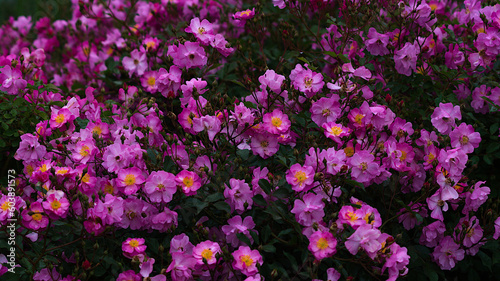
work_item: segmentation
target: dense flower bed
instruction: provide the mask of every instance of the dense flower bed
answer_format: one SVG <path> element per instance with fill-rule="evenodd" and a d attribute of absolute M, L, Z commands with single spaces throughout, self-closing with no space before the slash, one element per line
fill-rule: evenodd
<path fill-rule="evenodd" d="M 499 132 L 500 6 L 476 1 L 308 1 L 166 1 L 75 1 L 71 20 L 13 18 L 0 28 L 0 109 L 4 111 L 0 146 L 12 150 L 4 155 L 22 162 L 22 171 L 7 167 L 9 174 L 0 199 L 0 219 L 3 241 L 0 248 L 16 255 L 0 254 L 0 275 L 7 280 L 394 280 L 404 276 L 409 280 L 434 279 L 466 273 L 470 280 L 498 272 L 500 224 L 497 185 L 493 172 L 500 156 Z"/>

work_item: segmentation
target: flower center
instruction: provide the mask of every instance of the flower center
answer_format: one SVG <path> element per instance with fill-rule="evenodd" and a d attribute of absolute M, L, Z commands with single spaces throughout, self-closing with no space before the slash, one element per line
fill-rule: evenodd
<path fill-rule="evenodd" d="M 400 160 L 403 161 L 405 160 L 407 156 L 407 152 L 405 151 L 401 151 L 401 153 Z"/>
<path fill-rule="evenodd" d="M 82 178 L 82 182 L 87 183 L 89 182 L 90 178 L 89 174 L 87 172 Z"/>
<path fill-rule="evenodd" d="M 38 222 L 42 220 L 42 215 L 38 213 L 36 213 L 32 215 L 32 219 Z"/>
<path fill-rule="evenodd" d="M 51 205 L 52 209 L 57 210 L 61 207 L 61 203 L 57 200 L 55 200 L 51 202 Z"/>
<path fill-rule="evenodd" d="M 134 248 L 138 247 L 139 246 L 139 242 L 137 240 L 133 239 L 130 241 L 129 240 L 129 245 Z"/>
<path fill-rule="evenodd" d="M 358 218 L 356 214 L 352 212 L 348 212 L 346 215 L 349 221 L 351 222 L 355 222 Z"/>
<path fill-rule="evenodd" d="M 63 123 L 65 121 L 65 117 L 64 114 L 58 114 L 55 119 L 55 121 L 59 124 Z"/>
<path fill-rule="evenodd" d="M 192 186 L 194 182 L 192 178 L 190 177 L 185 177 L 183 180 L 183 184 L 188 187 L 191 187 Z"/>
<path fill-rule="evenodd" d="M 429 153 L 428 155 L 428 159 L 427 162 L 430 163 L 435 159 L 435 155 L 433 153 Z"/>
<path fill-rule="evenodd" d="M 362 125 L 362 120 L 364 117 L 365 116 L 361 114 L 357 114 L 354 119 L 354 120 L 357 124 Z"/>
<path fill-rule="evenodd" d="M 305 76 L 304 81 L 306 88 L 310 88 L 312 86 L 313 80 L 312 78 L 306 77 Z"/>
<path fill-rule="evenodd" d="M 353 156 L 354 152 L 354 148 L 352 147 L 348 147 L 344 148 L 344 153 L 345 153 L 347 157 L 349 157 Z"/>
<path fill-rule="evenodd" d="M 89 147 L 86 145 L 84 145 L 80 151 L 81 152 L 79 152 L 81 156 L 85 157 L 89 155 Z"/>
<path fill-rule="evenodd" d="M 209 249 L 204 249 L 201 254 L 202 257 L 207 260 L 207 261 L 212 259 L 213 257 L 213 252 Z"/>
<path fill-rule="evenodd" d="M 166 187 L 162 184 L 158 184 L 157 186 L 158 190 L 164 190 L 165 188 Z"/>
<path fill-rule="evenodd" d="M 336 126 L 335 126 L 331 128 L 330 133 L 335 136 L 339 136 L 343 131 L 340 127 Z"/>
<path fill-rule="evenodd" d="M 326 249 L 328 246 L 328 241 L 324 238 L 320 238 L 316 243 L 317 248 L 321 249 L 322 250 Z"/>
<path fill-rule="evenodd" d="M 362 169 L 362 171 L 363 171 L 367 170 L 368 166 L 367 168 L 367 163 L 366 162 L 362 162 L 360 165 Z"/>
<path fill-rule="evenodd" d="M 322 115 L 325 117 L 330 116 L 331 112 L 329 109 L 323 109 L 322 111 Z"/>
<path fill-rule="evenodd" d="M 7 211 L 9 208 L 9 203 L 10 202 L 6 201 L 2 204 L 1 208 L 3 211 Z"/>
<path fill-rule="evenodd" d="M 262 141 L 261 143 L 261 147 L 266 148 L 268 147 L 268 142 L 266 141 Z"/>
<path fill-rule="evenodd" d="M 198 30 L 198 34 L 203 35 L 201 34 L 205 33 L 206 30 L 202 27 L 199 27 Z"/>
<path fill-rule="evenodd" d="M 276 117 L 272 117 L 272 118 L 271 122 L 273 126 L 278 127 L 280 127 L 282 124 L 282 120 L 280 118 Z"/>
<path fill-rule="evenodd" d="M 147 79 L 147 84 L 152 87 L 155 86 L 156 81 L 155 77 L 152 76 Z"/>
<path fill-rule="evenodd" d="M 464 145 L 468 144 L 469 140 L 469 138 L 467 136 L 463 135 L 460 140 L 460 144 L 463 145 Z"/>
<path fill-rule="evenodd" d="M 136 179 L 134 175 L 130 174 L 126 175 L 126 176 L 124 180 L 124 183 L 127 185 L 131 185 L 135 184 Z"/>
<path fill-rule="evenodd" d="M 302 171 L 297 171 L 299 172 L 296 172 L 294 176 L 297 182 L 301 185 L 304 183 L 307 178 L 306 173 Z"/>
<path fill-rule="evenodd" d="M 244 255 L 240 257 L 240 261 L 241 261 L 248 267 L 252 265 L 253 261 L 253 259 L 248 255 Z"/>

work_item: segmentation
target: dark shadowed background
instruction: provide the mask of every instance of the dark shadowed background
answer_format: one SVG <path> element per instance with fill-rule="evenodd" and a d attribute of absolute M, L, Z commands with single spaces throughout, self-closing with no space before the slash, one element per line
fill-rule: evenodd
<path fill-rule="evenodd" d="M 52 19 L 67 19 L 71 16 L 70 12 L 71 0 L 0 0 L 0 24 L 4 24 L 11 16 L 15 18 L 23 15 L 32 17 L 32 22 L 35 23 L 39 19 L 43 17 L 48 17 Z"/>

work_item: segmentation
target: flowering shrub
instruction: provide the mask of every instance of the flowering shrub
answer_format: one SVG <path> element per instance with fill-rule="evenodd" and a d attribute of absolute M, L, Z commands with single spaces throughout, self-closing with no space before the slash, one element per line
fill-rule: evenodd
<path fill-rule="evenodd" d="M 499 130 L 500 86 L 497 81 L 500 65 L 500 6 L 474 1 L 307 1 L 95 1 L 73 1 L 71 20 L 41 19 L 34 23 L 27 17 L 13 18 L 1 27 L 0 57 L 1 109 L 13 108 L 1 126 L 18 126 L 13 119 L 21 109 L 33 122 L 20 125 L 31 130 L 1 135 L 7 137 L 20 137 L 13 156 L 23 167 L 15 181 L 15 192 L 4 189 L 0 201 L 0 222 L 3 238 L 0 248 L 15 252 L 15 259 L 0 254 L 0 275 L 11 280 L 312 280 L 394 280 L 404 276 L 411 280 L 447 278 L 464 274 L 471 280 L 496 274 L 500 261 L 496 239 L 500 236 L 500 221 L 497 204 L 498 186 L 493 173 L 500 157 Z"/>

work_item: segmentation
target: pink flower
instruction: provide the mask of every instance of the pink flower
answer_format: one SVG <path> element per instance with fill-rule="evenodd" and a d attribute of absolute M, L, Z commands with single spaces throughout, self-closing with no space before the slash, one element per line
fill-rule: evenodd
<path fill-rule="evenodd" d="M 234 52 L 234 48 L 230 47 L 230 43 L 226 40 L 222 34 L 216 34 L 214 38 L 210 42 L 210 46 L 211 46 L 217 50 L 221 54 L 225 57 L 229 56 L 230 54 Z"/>
<path fill-rule="evenodd" d="M 325 130 L 324 132 L 325 136 L 333 140 L 340 145 L 343 143 L 341 139 L 342 137 L 349 136 L 351 130 L 350 129 L 345 127 L 341 124 L 338 124 L 333 122 L 329 122 L 327 123 L 323 123 L 322 128 L 326 129 Z"/>
<path fill-rule="evenodd" d="M 222 254 L 222 252 L 218 243 L 207 240 L 207 241 L 202 242 L 195 246 L 192 253 L 197 262 L 197 264 L 203 265 L 204 264 L 212 265 L 216 263 L 217 261 L 217 256 L 218 254 Z"/>
<path fill-rule="evenodd" d="M 294 202 L 294 207 L 290 212 L 294 214 L 297 221 L 300 224 L 304 226 L 311 226 L 315 222 L 321 221 L 325 214 L 324 209 L 325 203 L 322 201 L 323 197 L 322 195 L 316 195 L 312 193 L 307 193 L 303 198 L 303 200 L 297 199 Z"/>
<path fill-rule="evenodd" d="M 169 46 L 167 54 L 173 58 L 174 64 L 180 68 L 184 68 L 201 67 L 207 64 L 207 57 L 205 51 L 198 42 L 192 42 L 188 41 L 183 44 L 179 44 L 179 46 L 173 45 Z"/>
<path fill-rule="evenodd" d="M 394 58 L 396 70 L 401 74 L 408 76 L 412 75 L 412 70 L 416 72 L 416 66 L 418 51 L 414 44 L 407 42 L 406 43 L 403 48 L 395 51 Z"/>
<path fill-rule="evenodd" d="M 227 221 L 229 225 L 225 225 L 221 228 L 223 232 L 226 236 L 226 240 L 234 247 L 239 247 L 242 242 L 238 238 L 236 234 L 241 233 L 245 235 L 249 239 L 251 243 L 253 243 L 253 239 L 251 235 L 249 230 L 253 229 L 255 226 L 252 216 L 247 216 L 243 221 L 240 215 L 231 218 Z"/>
<path fill-rule="evenodd" d="M 251 9 L 253 10 L 248 9 L 243 11 L 236 12 L 233 16 L 234 19 L 243 20 L 247 20 L 253 18 L 255 14 L 255 8 Z"/>
<path fill-rule="evenodd" d="M 263 263 L 262 257 L 258 250 L 252 250 L 246 246 L 240 246 L 236 251 L 232 253 L 234 260 L 232 266 L 236 269 L 240 271 L 247 276 L 252 276 L 258 273 L 257 264 L 262 265 Z"/>
<path fill-rule="evenodd" d="M 446 228 L 443 222 L 438 220 L 426 226 L 422 229 L 422 234 L 420 237 L 420 241 L 419 239 L 420 244 L 424 245 L 428 247 L 435 247 L 441 241 L 444 236 L 444 232 L 446 231 Z"/>
<path fill-rule="evenodd" d="M 424 208 L 422 204 L 418 203 L 414 203 L 410 202 L 410 206 L 408 211 L 406 208 L 402 208 L 399 213 L 401 214 L 398 218 L 399 223 L 402 223 L 404 228 L 407 230 L 414 229 L 415 225 L 419 225 L 422 223 L 422 219 L 423 217 L 427 217 L 427 209 Z M 419 221 L 417 218 L 417 214 L 421 217 Z"/>
<path fill-rule="evenodd" d="M 258 155 L 263 158 L 265 159 L 275 154 L 278 150 L 279 146 L 278 141 L 273 135 L 266 133 L 264 134 L 257 134 L 252 137 L 250 146 L 254 155 Z"/>
<path fill-rule="evenodd" d="M 122 250 L 125 257 L 131 258 L 135 256 L 140 254 L 144 254 L 145 251 L 147 247 L 145 244 L 145 239 L 143 238 L 127 238 L 122 244 Z"/>
<path fill-rule="evenodd" d="M 61 280 L 62 278 L 61 274 L 58 272 L 57 271 L 55 267 L 51 269 L 53 270 L 51 271 L 50 269 L 46 268 L 45 268 L 40 271 L 35 273 L 33 277 L 33 280 L 36 281 L 50 281 Z"/>
<path fill-rule="evenodd" d="M 316 259 L 319 260 L 333 256 L 336 252 L 337 241 L 330 232 L 326 231 L 320 231 L 318 230 L 312 234 L 309 238 L 309 244 L 308 248 L 313 254 Z"/>
<path fill-rule="evenodd" d="M 200 23 L 200 19 L 198 17 L 194 17 L 196 18 L 191 19 L 190 25 L 185 29 L 185 32 L 190 33 L 192 33 L 196 38 L 198 40 L 204 45 L 208 45 L 210 41 L 212 41 L 214 37 L 214 33 L 213 26 L 207 19 L 203 19 Z"/>
<path fill-rule="evenodd" d="M 289 167 L 291 168 L 287 171 L 286 178 L 287 182 L 291 185 L 293 190 L 300 192 L 306 189 L 314 182 L 314 178 L 315 172 L 313 168 L 309 166 L 302 166 L 298 163 L 297 163 Z"/>
<path fill-rule="evenodd" d="M 326 150 L 326 152 L 325 159 L 327 163 L 326 164 L 327 173 L 334 175 L 341 171 L 342 167 L 346 164 L 346 155 L 344 151 L 345 150 L 340 150 L 336 151 L 335 148 L 332 147 Z"/>
<path fill-rule="evenodd" d="M 291 71 L 290 78 L 292 82 L 293 87 L 298 90 L 302 92 L 309 98 L 313 96 L 322 89 L 325 83 L 323 80 L 323 77 L 321 73 L 317 73 L 307 68 L 307 64 L 305 69 L 298 63 L 295 68 Z"/>
<path fill-rule="evenodd" d="M 172 280 L 177 281 L 184 281 L 193 280 L 192 274 L 197 263 L 196 259 L 190 255 L 185 254 L 180 252 L 173 252 L 172 255 L 172 261 L 168 268 L 167 268 L 166 272 L 171 272 L 171 276 Z"/>
<path fill-rule="evenodd" d="M 70 149 L 72 153 L 71 157 L 73 161 L 78 162 L 82 164 L 85 164 L 94 157 L 98 150 L 94 143 L 94 141 L 91 137 L 81 141 L 79 141 L 75 144 L 68 144 L 68 149 Z"/>
<path fill-rule="evenodd" d="M 500 215 L 494 222 L 494 228 L 495 232 L 494 233 L 493 238 L 497 240 L 500 236 Z"/>
<path fill-rule="evenodd" d="M 170 242 L 170 253 L 178 252 L 183 253 L 190 255 L 192 254 L 192 250 L 194 246 L 189 242 L 189 238 L 186 234 L 182 233 L 173 237 Z"/>
<path fill-rule="evenodd" d="M 459 50 L 459 46 L 456 44 L 450 44 L 449 47 L 449 51 L 445 53 L 445 65 L 450 69 L 457 69 L 458 67 L 463 65 L 465 61 L 465 57 L 463 52 Z"/>
<path fill-rule="evenodd" d="M 131 57 L 124 57 L 122 61 L 122 62 L 124 69 L 128 71 L 130 77 L 135 73 L 139 76 L 143 75 L 148 66 L 148 64 L 146 54 L 143 49 L 140 51 L 136 49 L 134 49 L 131 53 Z"/>
<path fill-rule="evenodd" d="M 11 66 L 8 65 L 0 69 L 0 91 L 4 91 L 11 95 L 14 95 L 25 89 L 27 85 L 27 81 L 22 78 L 22 74 L 20 70 L 16 68 L 12 70 Z"/>
<path fill-rule="evenodd" d="M 69 123 L 73 121 L 76 117 L 68 108 L 63 108 L 58 110 L 52 107 L 51 118 L 49 122 L 51 129 L 60 128 L 67 123 Z"/>
<path fill-rule="evenodd" d="M 485 203 L 488 198 L 488 196 L 490 193 L 490 188 L 486 186 L 480 186 L 486 182 L 482 181 L 478 181 L 474 186 L 466 195 L 465 201 L 465 205 L 463 210 L 463 214 L 467 214 L 470 211 L 477 211 L 480 206 L 484 203 Z"/>
<path fill-rule="evenodd" d="M 133 168 L 123 169 L 118 172 L 117 185 L 120 187 L 124 188 L 123 193 L 127 195 L 131 195 L 136 193 L 139 189 L 141 184 L 145 182 L 145 178 L 142 170 L 136 167 L 131 167 Z"/>
<path fill-rule="evenodd" d="M 385 55 L 389 54 L 389 50 L 387 48 L 390 39 L 388 35 L 378 33 L 375 28 L 371 27 L 369 30 L 367 37 L 367 40 L 364 41 L 366 48 L 372 55 L 376 56 L 381 55 Z"/>
<path fill-rule="evenodd" d="M 30 161 L 35 160 L 41 160 L 46 153 L 46 147 L 40 144 L 37 137 L 31 134 L 23 134 L 21 137 L 21 141 L 19 147 L 14 156 L 16 160 Z"/>
<path fill-rule="evenodd" d="M 174 193 L 176 192 L 177 188 L 175 181 L 175 177 L 173 174 L 163 171 L 153 171 L 149 176 L 146 181 L 143 189 L 148 195 L 151 202 L 162 202 L 167 203 L 171 201 Z"/>
<path fill-rule="evenodd" d="M 436 108 L 431 116 L 431 122 L 434 127 L 442 134 L 450 134 L 452 127 L 456 127 L 455 119 L 461 120 L 461 114 L 459 105 L 455 106 L 451 103 L 445 103 L 447 104 L 440 103 L 438 108 Z"/>
<path fill-rule="evenodd" d="M 193 121 L 193 128 L 192 126 L 193 131 L 197 132 L 207 131 L 208 136 L 210 141 L 214 140 L 215 135 L 219 133 L 221 129 L 221 121 L 215 116 L 206 115 L 198 118 L 194 118 Z"/>
<path fill-rule="evenodd" d="M 444 219 L 442 212 L 443 211 L 447 211 L 448 209 L 448 205 L 446 201 L 442 198 L 442 193 L 439 189 L 435 194 L 430 197 L 426 199 L 429 209 L 429 210 L 433 211 L 431 213 L 431 217 L 438 220 L 443 221 Z"/>
<path fill-rule="evenodd" d="M 313 103 L 310 109 L 311 114 L 311 118 L 317 125 L 321 127 L 324 123 L 329 122 L 335 122 L 341 113 L 341 109 L 339 101 L 339 96 L 334 94 L 331 98 L 327 98 L 323 97 L 317 101 Z"/>
<path fill-rule="evenodd" d="M 449 135 L 451 140 L 451 144 L 453 148 L 460 148 L 466 153 L 471 153 L 475 150 L 473 149 L 478 147 L 481 141 L 481 137 L 479 133 L 474 131 L 473 125 L 467 125 L 466 123 L 462 123 L 452 131 Z"/>
<path fill-rule="evenodd" d="M 483 236 L 483 230 L 480 225 L 478 220 L 475 215 L 469 219 L 467 215 L 467 217 L 461 218 L 456 228 L 456 232 L 454 234 L 455 239 L 459 240 L 463 237 L 462 244 L 466 247 L 472 247 L 479 243 Z"/>
<path fill-rule="evenodd" d="M 230 184 L 230 188 L 226 186 L 224 192 L 224 196 L 226 200 L 231 207 L 232 211 L 236 210 L 240 213 L 244 212 L 246 209 L 250 209 L 253 203 L 252 196 L 253 198 L 253 193 L 248 184 L 243 180 L 239 180 L 231 178 L 229 182 Z"/>
<path fill-rule="evenodd" d="M 382 248 L 381 243 L 377 240 L 381 234 L 380 230 L 374 229 L 369 225 L 363 225 L 358 228 L 347 240 L 345 243 L 345 246 L 352 255 L 356 255 L 360 248 L 364 249 L 369 255 L 375 253 Z"/>
<path fill-rule="evenodd" d="M 341 275 L 335 268 L 331 268 L 327 269 L 327 280 L 330 281 L 338 281 L 340 279 Z"/>
<path fill-rule="evenodd" d="M 148 92 L 153 94 L 157 92 L 158 90 L 158 86 L 157 81 L 159 74 L 157 71 L 148 71 L 140 78 L 141 84 L 144 89 Z"/>
<path fill-rule="evenodd" d="M 362 183 L 368 183 L 380 174 L 380 170 L 379 165 L 374 161 L 375 157 L 367 151 L 363 150 L 364 151 L 359 151 L 354 154 L 350 159 L 349 157 L 348 163 L 351 167 L 351 175 L 353 178 L 355 180 Z"/>
<path fill-rule="evenodd" d="M 241 101 L 239 105 L 235 105 L 234 112 L 232 110 L 231 112 L 233 120 L 236 120 L 240 126 L 245 126 L 246 124 L 251 125 L 253 125 L 255 117 L 251 109 L 247 108 L 243 103 Z"/>
<path fill-rule="evenodd" d="M 432 255 L 434 259 L 439 265 L 441 269 L 446 270 L 450 270 L 455 267 L 456 263 L 464 258 L 465 251 L 462 248 L 461 250 L 459 245 L 455 243 L 452 237 L 446 235 L 434 249 Z"/>
<path fill-rule="evenodd" d="M 48 217 L 43 214 L 44 211 L 41 203 L 37 201 L 37 202 L 32 203 L 30 206 L 30 211 L 26 210 L 23 210 L 22 214 L 23 222 L 24 225 L 33 230 L 37 230 L 46 228 L 49 222 L 49 221 Z M 30 216 L 29 213 L 33 213 Z"/>
<path fill-rule="evenodd" d="M 127 271 L 120 273 L 116 281 L 141 281 L 142 279 L 140 275 L 135 273 L 135 271 L 133 270 L 127 270 Z"/>
<path fill-rule="evenodd" d="M 258 80 L 261 84 L 260 87 L 262 90 L 266 90 L 268 86 L 270 90 L 277 94 L 281 93 L 281 89 L 283 82 L 286 78 L 282 75 L 277 74 L 274 70 L 267 70 L 264 75 L 260 76 Z"/>
<path fill-rule="evenodd" d="M 177 184 L 187 196 L 195 195 L 197 190 L 201 187 L 201 184 L 199 176 L 195 173 L 187 170 L 183 170 L 175 177 L 175 181 Z"/>
<path fill-rule="evenodd" d="M 65 218 L 67 214 L 70 204 L 64 192 L 59 190 L 49 190 L 46 195 L 46 201 L 42 202 L 43 207 L 47 212 L 50 217 L 54 219 L 61 218 Z"/>
<path fill-rule="evenodd" d="M 283 134 L 287 132 L 289 130 L 291 123 L 287 115 L 282 112 L 281 110 L 277 109 L 276 109 L 271 113 L 266 113 L 263 117 L 263 128 L 267 130 L 269 133 L 274 134 Z"/>

